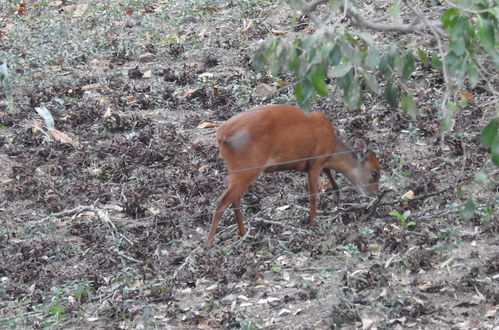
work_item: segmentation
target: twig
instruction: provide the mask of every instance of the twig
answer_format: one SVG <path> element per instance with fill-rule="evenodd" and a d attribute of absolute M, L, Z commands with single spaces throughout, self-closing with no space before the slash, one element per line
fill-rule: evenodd
<path fill-rule="evenodd" d="M 463 7 L 448 0 L 446 0 L 447 3 L 452 6 L 459 9 L 461 11 L 463 11 L 474 14 L 479 14 L 483 13 L 492 12 L 492 8 L 485 9 L 481 10 L 475 10 Z"/>
<path fill-rule="evenodd" d="M 59 218 L 73 215 L 88 211 L 95 211 L 95 210 L 94 206 L 89 206 L 81 205 L 79 206 L 69 210 L 65 210 L 57 213 L 54 213 L 50 215 L 43 219 L 42 218 L 42 222 L 47 220 L 53 217 L 55 218 Z"/>
<path fill-rule="evenodd" d="M 176 280 L 179 272 L 184 268 L 187 264 L 188 263 L 192 262 L 192 257 L 195 253 L 201 249 L 201 247 L 197 247 L 185 258 L 183 263 L 177 268 L 173 274 L 172 279 Z"/>
<path fill-rule="evenodd" d="M 0 183 L 0 186 L 6 185 L 15 181 L 14 179 L 9 179 L 7 180 L 6 180 Z"/>
<path fill-rule="evenodd" d="M 121 251 L 116 248 L 117 249 L 113 249 L 113 253 L 114 252 L 119 255 L 119 256 L 124 258 L 130 261 L 142 264 L 142 263 L 146 263 L 144 261 L 138 260 L 128 256 Z"/>
<path fill-rule="evenodd" d="M 370 212 L 363 217 L 363 219 L 361 219 L 361 222 L 363 222 L 367 220 L 372 217 L 377 208 L 380 204 L 380 202 L 384 196 L 389 190 L 383 190 L 377 197 L 370 205 L 368 208 L 369 209 L 370 207 Z"/>
<path fill-rule="evenodd" d="M 310 12 L 315 11 L 318 6 L 324 3 L 326 3 L 329 1 L 327 0 L 315 0 L 313 1 L 312 1 L 306 6 L 302 9 L 302 12 L 307 14 Z"/>
<path fill-rule="evenodd" d="M 38 222 L 44 222 L 52 218 L 59 218 L 73 215 L 88 211 L 95 212 L 98 219 L 107 225 L 114 239 L 116 233 L 118 235 L 126 241 L 133 246 L 133 242 L 125 236 L 119 232 L 114 224 L 110 219 L 106 212 L 101 209 L 91 205 L 89 206 L 81 205 L 77 207 L 69 210 L 65 210 L 57 213 L 53 213 L 40 221 Z"/>
<path fill-rule="evenodd" d="M 449 76 L 445 59 L 445 54 L 443 44 L 440 36 L 436 29 L 430 23 L 420 10 L 414 6 L 410 0 L 404 0 L 404 2 L 409 9 L 422 20 L 425 25 L 429 28 L 430 32 L 434 35 L 439 51 L 440 56 L 442 59 L 442 69 L 444 78 L 445 86 L 445 92 L 444 96 L 442 100 L 441 108 L 445 111 L 447 111 L 446 104 L 450 96 L 451 92 L 449 88 L 450 84 Z M 445 132 L 442 132 L 440 144 L 440 148 L 443 149 L 444 144 Z"/>
<path fill-rule="evenodd" d="M 343 12 L 343 16 L 349 18 L 352 24 L 358 27 L 375 31 L 386 32 L 397 32 L 408 33 L 420 31 L 430 27 L 436 30 L 436 28 L 441 35 L 444 35 L 444 31 L 440 30 L 441 23 L 438 21 L 432 21 L 429 26 L 427 23 L 399 24 L 387 24 L 384 18 L 380 23 L 372 21 L 366 20 L 361 11 L 353 5 L 348 0 L 344 0 L 340 7 Z M 319 5 L 329 2 L 326 0 L 315 0 L 303 6 L 302 12 L 306 15 L 310 17 L 319 28 L 325 25 L 321 22 L 317 22 L 318 18 L 313 13 Z"/>
<path fill-rule="evenodd" d="M 412 24 L 398 24 L 376 23 L 365 19 L 360 11 L 348 1 L 345 0 L 344 4 L 341 5 L 347 16 L 353 24 L 357 26 L 362 28 L 366 28 L 374 31 L 387 32 L 400 32 L 407 33 L 421 31 L 426 27 L 434 31 L 441 26 L 441 23 L 436 21 L 430 22 L 425 19 L 424 23 Z M 441 30 L 440 32 L 442 35 L 443 33 Z"/>

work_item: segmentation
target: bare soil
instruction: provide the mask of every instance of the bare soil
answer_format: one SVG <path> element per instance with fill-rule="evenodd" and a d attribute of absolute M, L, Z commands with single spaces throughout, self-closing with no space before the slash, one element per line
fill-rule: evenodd
<path fill-rule="evenodd" d="M 390 109 L 379 96 L 366 97 L 362 108 L 353 111 L 342 107 L 341 94 L 319 99 L 314 106 L 329 115 L 345 139 L 365 138 L 382 162 L 383 199 L 373 209 L 338 175 L 343 190 L 340 202 L 334 203 L 329 189 L 320 195 L 318 226 L 311 229 L 302 223 L 309 213 L 305 173 L 263 174 L 242 198 L 248 234 L 240 239 L 231 212 L 227 211 L 217 233 L 214 249 L 206 250 L 203 245 L 217 198 L 224 191 L 226 170 L 214 142 L 215 127 L 198 128 L 203 120 L 218 124 L 253 105 L 272 102 L 293 103 L 292 88 L 277 88 L 275 77 L 254 70 L 250 61 L 260 41 L 272 39 L 271 29 L 291 32 L 309 24 L 306 19 L 293 20 L 295 14 L 286 6 L 263 1 L 189 2 L 131 3 L 117 6 L 116 17 L 105 23 L 113 5 L 93 1 L 83 14 L 78 14 L 78 1 L 55 2 L 51 5 L 28 6 L 25 14 L 14 15 L 15 7 L 5 5 L 1 50 L 10 62 L 19 113 L 7 114 L 6 102 L 0 103 L 0 327 L 25 328 L 237 328 L 304 329 L 313 328 L 472 328 L 491 329 L 499 327 L 499 255 L 497 197 L 497 171 L 488 161 L 489 151 L 479 144 L 479 133 L 494 111 L 485 90 L 477 88 L 467 109 L 456 116 L 455 133 L 445 135 L 442 149 L 436 100 L 442 80 L 439 71 L 428 71 L 414 76 L 432 87 L 420 93 L 421 117 L 414 121 L 397 109 Z M 50 46 L 68 40 L 42 35 L 49 24 L 67 22 L 68 39 L 81 43 L 83 57 L 43 52 L 48 50 L 36 44 L 37 37 Z M 39 115 L 33 109 L 43 103 L 54 116 L 56 128 L 79 143 L 58 142 L 48 134 Z M 33 47 L 20 48 L 9 35 L 20 26 L 32 29 Z M 482 208 L 467 221 L 461 215 L 469 196 L 492 209 Z M 106 43 L 86 53 L 85 40 L 101 36 Z M 480 185 L 472 181 L 478 170 L 490 176 L 488 184 Z M 406 223 L 388 214 L 392 210 L 412 212 Z M 400 198 L 410 190 L 415 194 L 413 200 Z"/>

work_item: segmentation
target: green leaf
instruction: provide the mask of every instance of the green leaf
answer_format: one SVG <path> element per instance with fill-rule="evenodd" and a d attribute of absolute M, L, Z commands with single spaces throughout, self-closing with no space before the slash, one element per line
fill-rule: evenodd
<path fill-rule="evenodd" d="M 321 95 L 324 96 L 328 95 L 329 92 L 328 87 L 326 81 L 326 77 L 324 65 L 316 65 L 307 77 L 311 82 L 316 91 Z"/>
<path fill-rule="evenodd" d="M 462 214 L 464 219 L 467 220 L 471 219 L 473 216 L 478 207 L 476 203 L 472 198 L 468 199 L 463 210 L 463 212 Z"/>
<path fill-rule="evenodd" d="M 449 26 L 449 34 L 451 38 L 451 40 L 463 39 L 465 36 L 464 31 L 465 33 L 465 28 L 467 20 L 465 16 L 460 16 L 464 13 L 460 13 L 460 15 L 455 17 L 451 22 Z"/>
<path fill-rule="evenodd" d="M 403 71 L 403 67 L 405 63 L 405 62 L 403 58 L 400 53 L 397 52 L 389 56 L 389 63 L 392 67 L 396 68 L 401 74 Z"/>
<path fill-rule="evenodd" d="M 400 0 L 395 0 L 394 3 L 389 6 L 389 11 L 392 17 L 398 17 L 400 14 Z"/>
<path fill-rule="evenodd" d="M 394 108 L 397 106 L 398 102 L 398 93 L 396 88 L 392 82 L 388 82 L 386 86 L 385 87 L 384 96 L 387 101 L 392 108 Z"/>
<path fill-rule="evenodd" d="M 455 8 L 451 8 L 449 9 L 448 9 L 442 14 L 441 19 L 444 28 L 447 28 L 450 24 L 453 18 L 459 14 L 459 11 Z"/>
<path fill-rule="evenodd" d="M 479 75 L 478 71 L 478 67 L 475 61 L 474 60 L 470 60 L 472 61 L 469 61 L 467 69 L 467 74 L 469 82 L 472 88 L 474 88 L 477 86 Z"/>
<path fill-rule="evenodd" d="M 340 63 L 342 56 L 342 52 L 340 46 L 337 44 L 336 44 L 331 51 L 329 55 L 329 59 L 331 66 L 335 66 L 339 63 Z"/>
<path fill-rule="evenodd" d="M 495 37 L 494 28 L 485 14 L 479 14 L 478 17 L 478 36 L 480 40 L 482 46 L 486 52 L 490 54 L 496 52 L 495 45 Z"/>
<path fill-rule="evenodd" d="M 468 60 L 466 56 L 458 56 L 453 52 L 447 53 L 446 60 L 445 60 L 449 70 L 448 70 L 450 78 L 452 78 L 455 85 L 460 85 L 464 80 L 467 69 Z"/>
<path fill-rule="evenodd" d="M 389 57 L 390 56 L 386 55 L 381 58 L 378 69 L 381 74 L 385 77 L 385 79 L 389 81 L 392 80 L 393 74 L 392 66 L 390 66 L 389 61 Z"/>
<path fill-rule="evenodd" d="M 407 93 L 405 93 L 401 98 L 401 106 L 402 110 L 408 113 L 412 118 L 416 118 L 418 114 L 418 109 L 416 104 L 414 101 L 413 97 Z"/>
<path fill-rule="evenodd" d="M 300 67 L 301 61 L 299 57 L 295 55 L 295 56 L 292 57 L 288 63 L 288 67 L 293 71 L 296 76 L 299 76 L 300 71 Z"/>
<path fill-rule="evenodd" d="M 430 63 L 429 59 L 427 55 L 423 50 L 419 48 L 417 51 L 419 59 L 420 59 L 423 64 L 424 67 L 429 67 Z"/>
<path fill-rule="evenodd" d="M 480 171 L 476 173 L 475 172 L 474 181 L 477 183 L 483 185 L 487 183 L 488 181 L 487 175 L 484 172 Z"/>
<path fill-rule="evenodd" d="M 343 76 L 347 74 L 351 69 L 352 67 L 351 63 L 347 62 L 348 63 L 341 63 L 333 67 L 330 73 L 330 76 L 334 78 L 338 78 Z"/>
<path fill-rule="evenodd" d="M 499 166 L 499 136 L 496 136 L 496 137 L 492 145 L 491 151 L 492 155 L 492 161 L 494 165 Z"/>
<path fill-rule="evenodd" d="M 452 264 L 453 260 L 454 260 L 454 256 L 451 257 L 440 264 L 439 268 L 444 268 Z"/>
<path fill-rule="evenodd" d="M 438 56 L 437 54 L 433 53 L 431 57 L 431 62 L 433 67 L 436 68 L 441 68 L 442 66 L 442 62 Z"/>
<path fill-rule="evenodd" d="M 453 102 L 448 102 L 445 106 L 443 113 L 441 124 L 441 126 L 442 130 L 446 131 L 450 131 L 452 127 L 452 121 L 454 113 L 457 111 L 457 107 L 455 103 Z"/>
<path fill-rule="evenodd" d="M 483 130 L 480 136 L 480 143 L 488 147 L 492 147 L 494 141 L 498 138 L 499 134 L 499 118 L 493 118 L 487 125 Z"/>
<path fill-rule="evenodd" d="M 372 47 L 374 44 L 374 40 L 373 36 L 369 33 L 365 32 L 361 32 L 357 34 L 369 47 Z"/>
<path fill-rule="evenodd" d="M 379 85 L 374 75 L 371 74 L 365 71 L 363 71 L 362 74 L 365 83 L 368 88 L 373 92 L 377 94 L 379 93 Z"/>
<path fill-rule="evenodd" d="M 402 77 L 405 79 L 407 79 L 414 70 L 414 59 L 412 54 L 410 53 L 408 53 L 405 57 L 405 62 L 402 68 Z"/>
<path fill-rule="evenodd" d="M 369 48 L 369 49 L 366 60 L 365 61 L 366 65 L 371 69 L 376 69 L 376 67 L 380 64 L 381 58 L 380 52 L 375 48 Z"/>
<path fill-rule="evenodd" d="M 337 79 L 337 85 L 344 90 L 348 88 L 348 87 L 351 83 L 354 77 L 354 70 L 352 69 L 345 75 Z"/>
<path fill-rule="evenodd" d="M 305 80 L 300 83 L 296 84 L 295 89 L 295 95 L 299 104 L 301 105 L 305 105 L 310 102 L 310 100 L 312 97 L 314 89 L 310 82 L 307 80 Z"/>
<path fill-rule="evenodd" d="M 354 37 L 351 33 L 347 32 L 345 32 L 344 35 L 344 39 L 349 43 L 354 46 L 357 46 L 359 43 L 359 41 L 355 38 Z"/>
<path fill-rule="evenodd" d="M 345 102 L 350 108 L 357 108 L 360 106 L 362 93 L 361 92 L 361 88 L 358 80 L 357 79 L 353 79 L 349 86 L 344 90 L 344 94 Z"/>
<path fill-rule="evenodd" d="M 464 54 L 466 48 L 465 41 L 463 37 L 459 37 L 461 38 L 454 39 L 450 41 L 449 46 L 452 51 L 457 55 L 460 56 Z"/>
<path fill-rule="evenodd" d="M 305 4 L 303 1 L 299 0 L 289 0 L 288 2 L 291 7 L 296 10 L 302 10 L 304 8 Z"/>
<path fill-rule="evenodd" d="M 402 217 L 402 216 L 397 210 L 393 210 L 389 212 L 389 215 L 396 217 L 399 219 L 403 218 Z"/>

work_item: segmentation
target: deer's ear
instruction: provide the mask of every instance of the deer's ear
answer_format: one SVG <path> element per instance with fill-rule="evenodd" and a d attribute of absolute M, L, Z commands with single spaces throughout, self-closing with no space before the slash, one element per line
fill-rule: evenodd
<path fill-rule="evenodd" d="M 357 151 L 362 152 L 360 153 L 365 154 L 367 151 L 367 146 L 364 140 L 359 138 L 355 140 L 354 149 Z"/>

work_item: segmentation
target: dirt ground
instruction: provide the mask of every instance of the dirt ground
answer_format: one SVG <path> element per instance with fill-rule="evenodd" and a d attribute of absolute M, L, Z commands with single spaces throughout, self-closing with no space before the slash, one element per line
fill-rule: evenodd
<path fill-rule="evenodd" d="M 212 250 L 202 247 L 217 199 L 224 190 L 227 171 L 214 143 L 215 125 L 260 103 L 296 103 L 291 88 L 277 88 L 277 78 L 254 70 L 250 61 L 261 41 L 273 39 L 272 31 L 296 32 L 308 23 L 280 2 L 265 1 L 88 1 L 84 3 L 75 1 L 29 2 L 24 13 L 15 13 L 17 6 L 12 2 L 0 5 L 0 55 L 9 62 L 18 114 L 8 114 L 2 88 L 0 93 L 0 328 L 161 328 L 182 329 L 239 328 L 250 329 L 409 328 L 498 329 L 499 321 L 498 170 L 490 163 L 488 150 L 479 144 L 479 133 L 497 109 L 486 90 L 477 87 L 467 108 L 456 115 L 455 131 L 445 135 L 442 149 L 436 100 L 441 94 L 442 75 L 437 70 L 419 70 L 413 78 L 429 87 L 419 90 L 420 118 L 413 120 L 397 109 L 390 109 L 380 96 L 365 97 L 363 106 L 357 110 L 345 109 L 337 92 L 317 100 L 314 106 L 330 116 L 346 140 L 363 137 L 381 159 L 383 199 L 374 208 L 352 190 L 347 180 L 337 175 L 343 193 L 336 204 L 329 189 L 320 194 L 316 229 L 302 224 L 309 214 L 305 174 L 289 172 L 262 175 L 242 198 L 248 234 L 240 239 L 230 211 L 223 218 Z M 44 104 L 53 115 L 56 129 L 70 137 L 74 143 L 53 139 L 34 108 Z M 463 219 L 463 210 L 469 197 L 475 198 L 479 210 Z M 483 184 L 473 180 L 479 170 L 489 178 Z M 407 214 L 399 219 L 389 214 L 392 210 Z"/>

